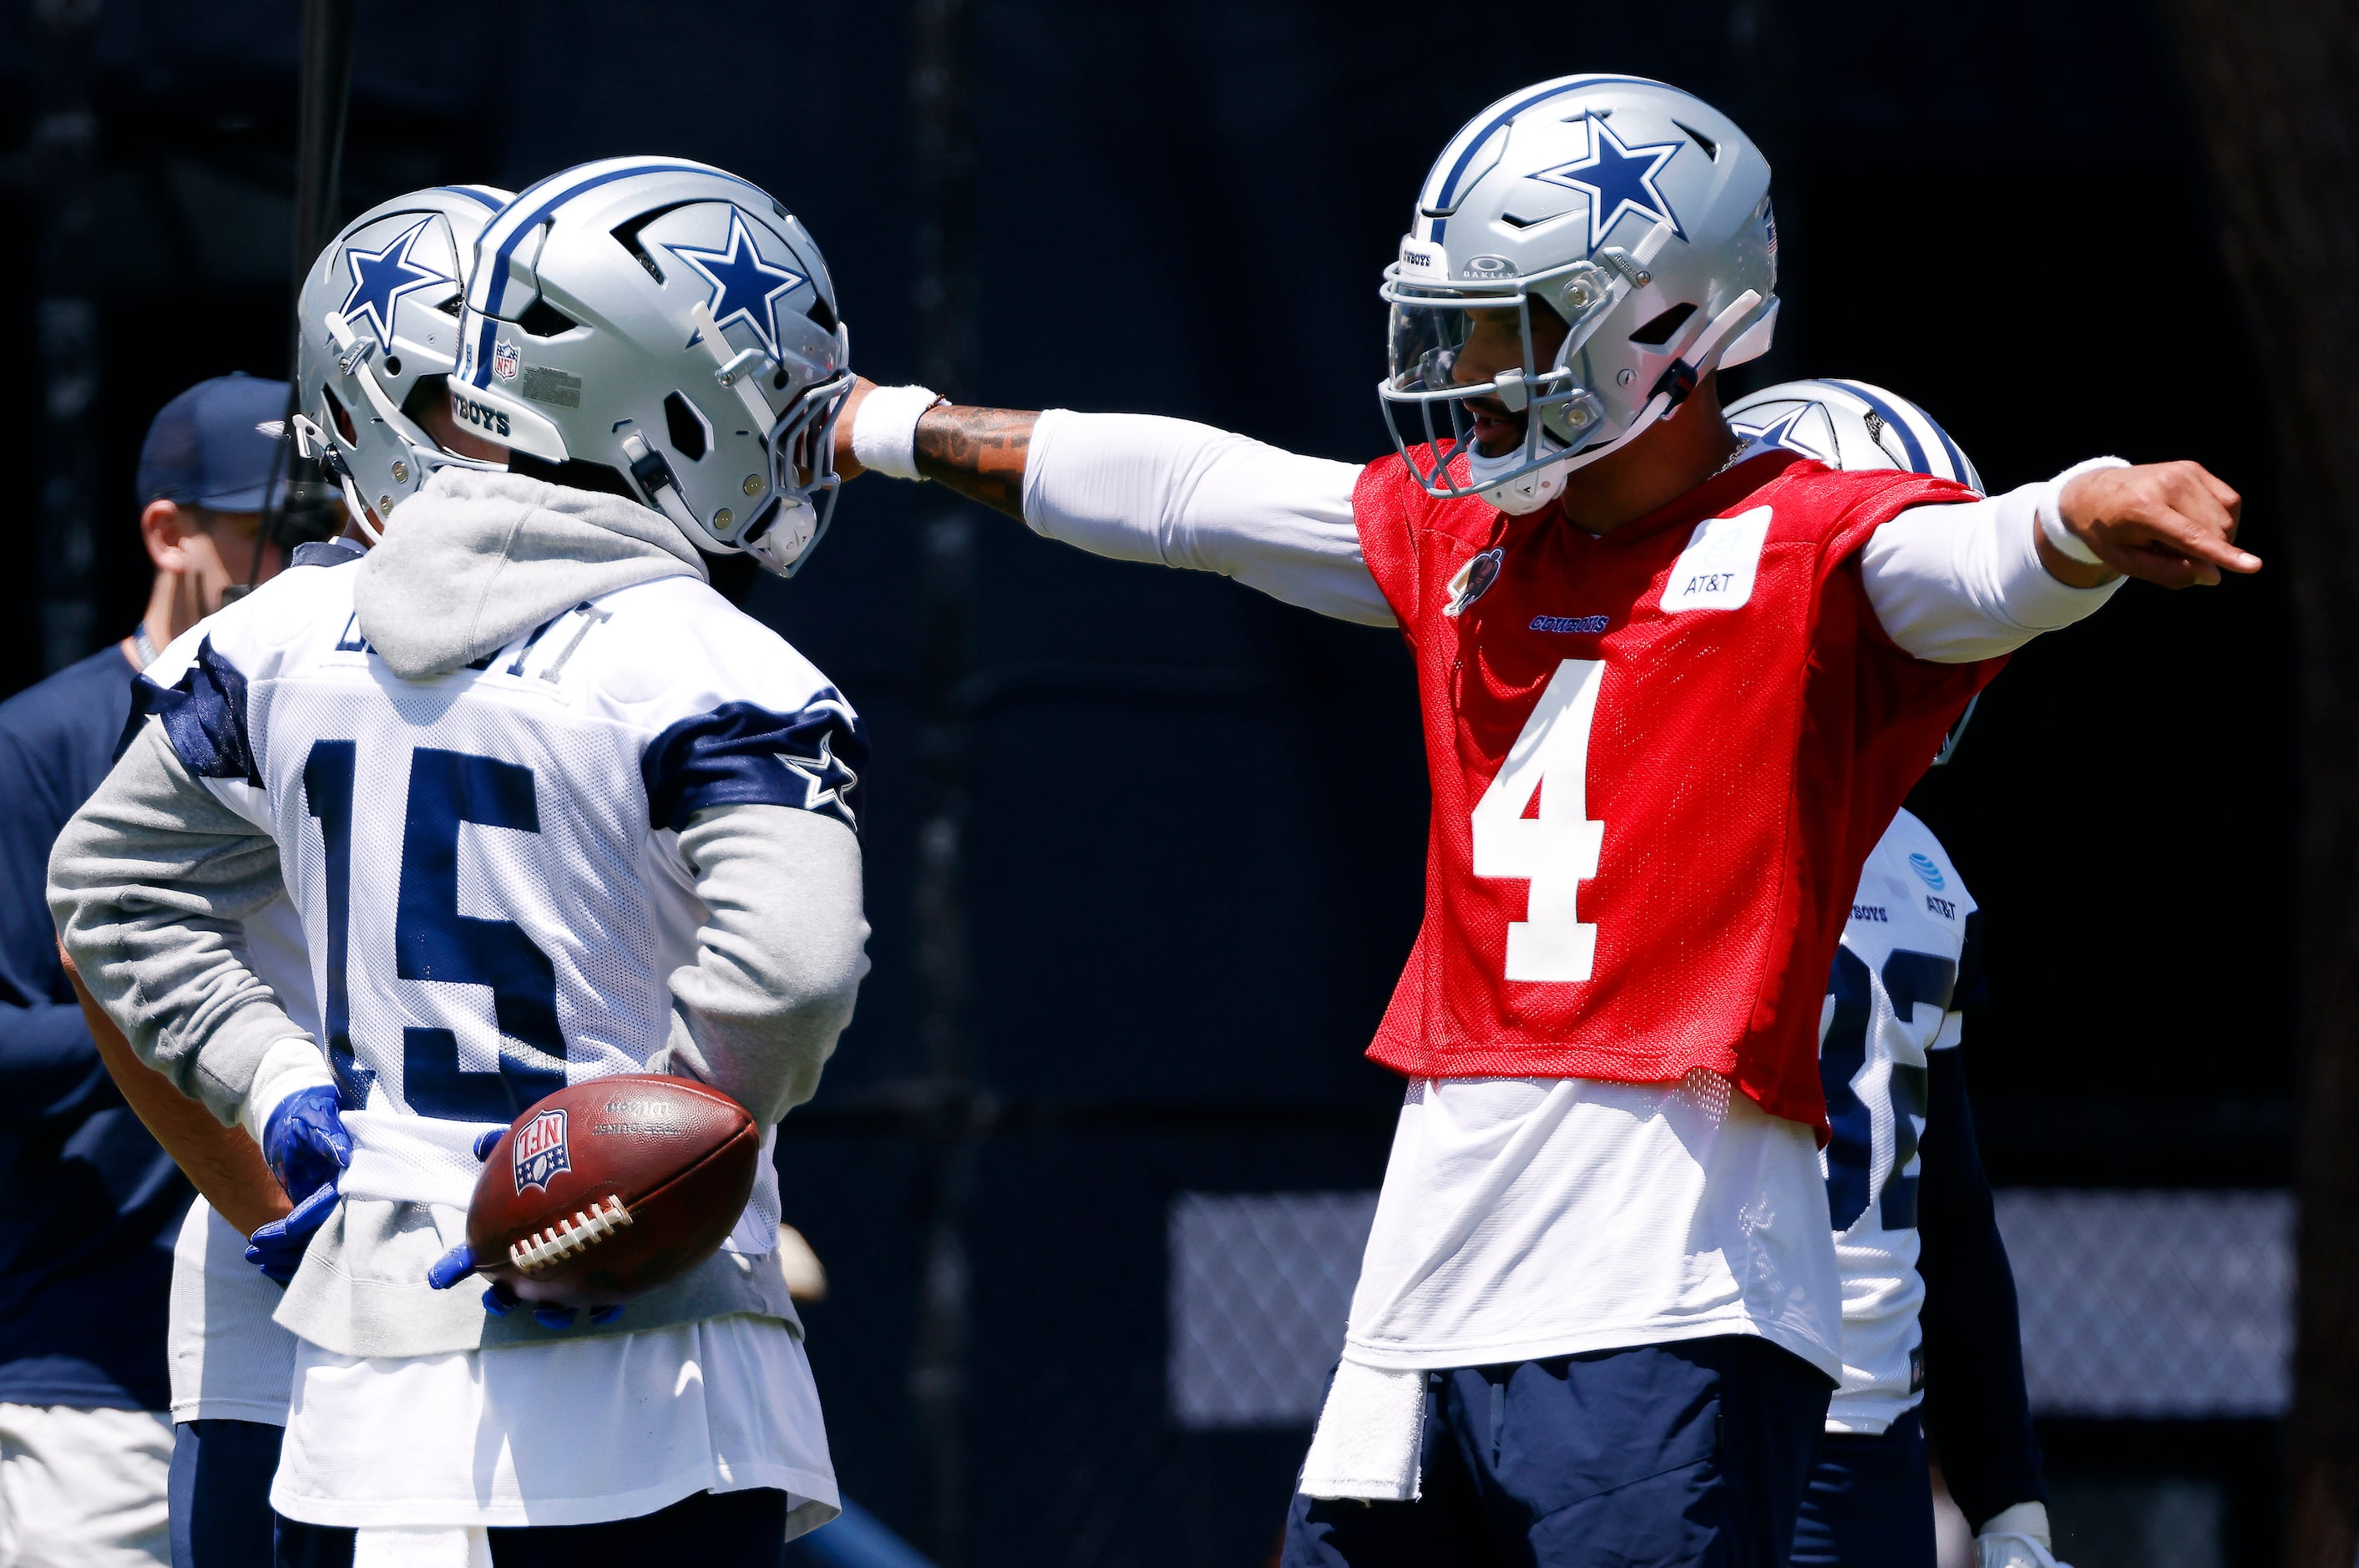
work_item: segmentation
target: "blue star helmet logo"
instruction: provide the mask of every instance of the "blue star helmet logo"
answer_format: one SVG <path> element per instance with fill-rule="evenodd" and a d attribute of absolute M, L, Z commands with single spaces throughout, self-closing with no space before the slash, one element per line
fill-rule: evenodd
<path fill-rule="evenodd" d="M 1674 234 L 1685 240 L 1684 229 L 1654 180 L 1683 144 L 1677 141 L 1634 147 L 1624 145 L 1605 122 L 1592 114 L 1583 116 L 1590 135 L 1590 150 L 1585 157 L 1534 174 L 1529 178 L 1582 191 L 1590 200 L 1591 250 L 1594 251 L 1624 213 L 1630 212 L 1672 224 Z"/>
<path fill-rule="evenodd" d="M 1732 430 L 1754 445 L 1756 451 L 1782 448 L 1818 459 L 1819 454 L 1794 434 L 1794 426 L 1816 406 L 1805 402 L 1763 425 L 1756 426 L 1741 422 L 1732 422 Z"/>
<path fill-rule="evenodd" d="M 353 246 L 344 252 L 353 282 L 340 310 L 356 331 L 365 325 L 387 350 L 392 346 L 396 304 L 400 297 L 437 283 L 456 286 L 456 278 L 410 259 L 413 247 L 433 219 L 427 217 L 394 239 L 382 249 L 372 253 Z"/>
<path fill-rule="evenodd" d="M 709 305 L 717 325 L 725 329 L 733 321 L 743 321 L 775 355 L 777 352 L 777 300 L 808 280 L 802 275 L 764 261 L 742 212 L 733 206 L 726 250 L 715 251 L 672 244 L 664 246 L 703 276 L 713 290 Z"/>

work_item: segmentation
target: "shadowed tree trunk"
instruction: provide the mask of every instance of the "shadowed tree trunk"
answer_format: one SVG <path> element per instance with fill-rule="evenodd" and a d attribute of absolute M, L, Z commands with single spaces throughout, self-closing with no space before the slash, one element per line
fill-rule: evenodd
<path fill-rule="evenodd" d="M 2166 0 L 2202 125 L 2227 257 L 2256 330 L 2269 388 L 2181 387 L 2175 396 L 2271 396 L 2284 468 L 2283 515 L 2259 520 L 2256 547 L 2293 577 L 2301 668 L 2300 1028 L 2298 1290 L 2294 1407 L 2289 1430 L 2288 1563 L 2293 1568 L 2352 1568 L 2359 1550 L 2359 422 L 2354 422 L 2354 372 L 2359 372 L 2359 0 Z"/>

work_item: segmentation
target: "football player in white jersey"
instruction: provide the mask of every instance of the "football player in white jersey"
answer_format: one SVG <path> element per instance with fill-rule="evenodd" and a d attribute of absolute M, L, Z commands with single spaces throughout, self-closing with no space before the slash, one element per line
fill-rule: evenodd
<path fill-rule="evenodd" d="M 256 1138 L 292 1197 L 333 1211 L 308 1243 L 277 1316 L 300 1340 L 285 1449 L 273 1490 L 284 1562 L 636 1562 L 658 1548 L 712 1563 L 771 1562 L 780 1541 L 832 1517 L 838 1500 L 799 1331 L 775 1255 L 777 1191 L 769 1163 L 723 1253 L 624 1312 L 529 1311 L 470 1287 L 463 1223 L 484 1138 L 556 1087 L 616 1072 L 676 1072 L 726 1090 L 766 1129 L 811 1093 L 865 972 L 855 810 L 865 739 L 854 710 L 806 659 L 710 589 L 700 550 L 743 550 L 781 573 L 807 560 L 832 501 L 829 430 L 851 376 L 823 259 L 787 210 L 734 176 L 683 160 L 622 158 L 582 167 L 532 186 L 492 218 L 476 250 L 448 405 L 459 425 L 511 449 L 508 473 L 445 464 L 399 506 L 399 525 L 358 565 L 285 574 L 159 661 L 158 710 L 51 859 L 51 903 L 82 975 L 144 1059 Z M 322 1017 L 317 1038 L 298 1027 L 245 961 L 234 918 L 280 878 L 300 909 Z"/>
<path fill-rule="evenodd" d="M 298 546 L 289 568 L 349 563 L 433 468 L 455 462 L 495 467 L 501 450 L 459 430 L 448 415 L 445 378 L 453 367 L 463 279 L 477 234 L 510 192 L 480 185 L 423 189 L 381 204 L 350 222 L 317 257 L 299 299 L 298 443 L 322 455 L 345 491 L 349 521 L 341 538 Z M 177 1568 L 233 1568 L 270 1552 L 273 1521 L 267 1497 L 287 1413 L 296 1341 L 271 1316 L 311 1234 L 327 1216 L 332 1191 L 299 1217 L 271 1222 L 252 1243 L 211 1203 L 201 1189 L 176 1243 L 168 1334 L 173 1415 L 173 1550 Z M 300 915 L 282 894 L 243 921 L 249 960 L 299 1024 L 316 1033 L 317 1015 Z M 252 1143 L 237 1129 L 209 1123 L 158 1131 L 185 1171 L 232 1171 L 252 1157 Z M 143 712 L 151 710 L 162 689 L 144 679 L 137 689 Z M 355 474 L 377 480 L 374 498 L 357 494 Z"/>
<path fill-rule="evenodd" d="M 1833 1138 L 1823 1153 L 1843 1297 L 1843 1379 L 1830 1406 L 1826 1438 L 1803 1504 L 1792 1563 L 1820 1568 L 1933 1568 L 1936 1556 L 1926 1436 L 1938 1440 L 1952 1492 L 1976 1530 L 1977 1568 L 2057 1568 L 2024 1385 L 2013 1280 L 1975 1148 L 1960 1062 L 1961 1009 L 1979 991 L 1979 910 L 1943 847 L 1920 820 L 1903 810 L 1869 857 L 1830 980 L 1821 1057 Z"/>
<path fill-rule="evenodd" d="M 1977 1532 L 1978 1568 L 2056 1568 L 2024 1382 L 2013 1280 L 1974 1144 L 1958 1051 L 1962 1007 L 1980 991 L 1979 911 L 1944 848 L 1920 820 L 1902 810 L 1867 858 L 1831 974 L 1821 1033 L 1821 1070 L 1832 1139 L 1821 1154 L 1843 1291 L 1843 1372 L 1801 1511 L 1791 1562 L 1812 1568 L 1935 1568 L 1935 1539 L 1926 1430 L 1936 1427 L 1953 1490 Z M 1935 420 L 1907 399 L 1862 382 L 1807 381 L 1768 387 L 1730 406 L 1731 427 L 1750 441 L 1790 446 L 1839 469 L 1906 468 L 1983 488 L 1972 463 Z M 1970 705 L 1933 761 L 1945 766 L 1973 712 Z M 1940 1369 L 1928 1390 L 1927 1347 Z"/>

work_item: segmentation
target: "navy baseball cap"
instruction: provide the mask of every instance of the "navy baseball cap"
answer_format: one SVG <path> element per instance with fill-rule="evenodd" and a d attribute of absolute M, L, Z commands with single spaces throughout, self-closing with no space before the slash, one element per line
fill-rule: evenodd
<path fill-rule="evenodd" d="M 143 444 L 136 475 L 140 506 L 159 498 L 221 511 L 261 511 L 275 472 L 283 483 L 288 464 L 281 453 L 288 383 L 235 374 L 201 382 L 175 397 L 155 416 Z"/>

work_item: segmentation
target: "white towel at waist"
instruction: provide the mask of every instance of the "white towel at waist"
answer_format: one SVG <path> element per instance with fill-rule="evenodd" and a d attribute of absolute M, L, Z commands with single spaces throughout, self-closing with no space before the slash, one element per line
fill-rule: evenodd
<path fill-rule="evenodd" d="M 473 1149 L 481 1134 L 505 1130 L 505 1124 L 464 1122 L 386 1111 L 347 1111 L 342 1118 L 353 1144 L 353 1160 L 338 1183 L 345 1198 L 413 1203 L 466 1213 L 483 1169 Z M 723 1249 L 756 1257 L 777 1249 L 780 1200 L 773 1158 L 776 1127 L 765 1130 L 753 1192 Z M 437 1215 L 437 1230 L 450 1231 L 443 1215 Z"/>

